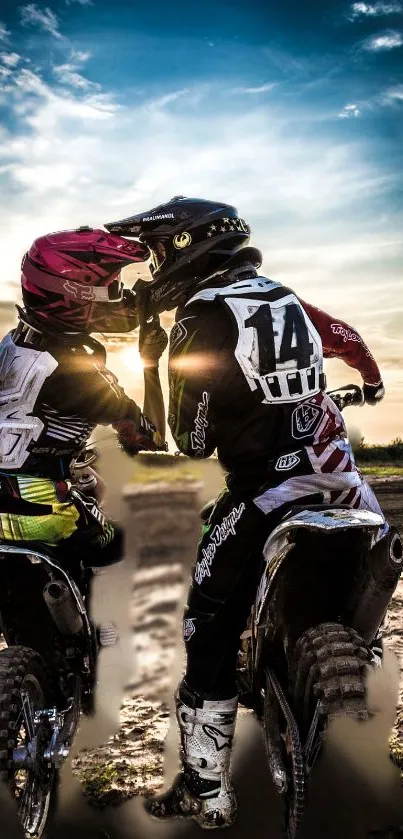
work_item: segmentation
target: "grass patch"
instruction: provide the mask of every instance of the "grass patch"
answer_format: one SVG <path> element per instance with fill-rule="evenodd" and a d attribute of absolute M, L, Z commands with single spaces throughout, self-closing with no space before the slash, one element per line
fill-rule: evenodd
<path fill-rule="evenodd" d="M 364 475 L 371 477 L 403 477 L 403 465 L 400 464 L 396 465 L 375 464 L 359 463 L 358 460 L 357 466 Z"/>
<path fill-rule="evenodd" d="M 132 479 L 134 483 L 144 483 L 165 482 L 167 483 L 201 481 L 205 480 L 205 472 L 202 464 L 185 459 L 178 461 L 177 465 L 162 465 L 154 464 L 146 465 L 140 464 L 135 468 Z M 359 460 L 357 466 L 363 475 L 376 478 L 397 477 L 403 477 L 403 465 L 375 464 L 359 463 Z"/>
<path fill-rule="evenodd" d="M 204 468 L 203 463 L 197 462 L 187 458 L 182 458 L 162 456 L 160 457 L 144 456 L 136 461 L 135 467 L 133 473 L 133 481 L 136 483 L 141 483 L 168 482 L 166 483 L 201 481 L 204 477 Z"/>
<path fill-rule="evenodd" d="M 145 484 L 159 482 L 173 483 L 182 482 L 192 482 L 202 480 L 203 478 L 202 470 L 197 470 L 193 468 L 179 467 L 175 468 L 151 467 L 140 467 L 133 473 L 133 482 Z"/>
<path fill-rule="evenodd" d="M 395 465 L 403 466 L 403 439 L 398 437 L 390 443 L 386 445 L 367 445 L 363 437 L 358 446 L 354 449 L 357 462 L 362 464 L 367 463 L 371 465 L 381 464 L 394 466 Z"/>
<path fill-rule="evenodd" d="M 109 763 L 99 765 L 93 764 L 89 767 L 76 770 L 85 795 L 94 803 L 101 803 L 114 786 L 119 780 L 119 772 L 115 764 Z"/>
<path fill-rule="evenodd" d="M 138 455 L 135 462 L 132 479 L 134 483 L 141 483 L 145 484 L 157 482 L 175 483 L 180 482 L 205 481 L 205 463 L 185 457 L 176 457 L 171 455 L 146 453 Z M 383 458 L 369 461 L 361 457 L 363 450 L 359 448 L 355 453 L 357 466 L 363 475 L 376 478 L 403 477 L 403 464 L 401 460 L 393 461 L 386 456 Z M 214 460 L 218 471 L 220 469 L 217 459 L 208 459 L 210 465 Z"/>

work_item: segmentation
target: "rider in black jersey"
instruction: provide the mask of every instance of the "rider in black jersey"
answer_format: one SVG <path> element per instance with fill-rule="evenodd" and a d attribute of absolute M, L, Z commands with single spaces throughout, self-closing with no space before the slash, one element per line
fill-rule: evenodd
<path fill-rule="evenodd" d="M 183 626 L 187 652 L 186 674 L 177 689 L 177 716 L 181 732 L 183 769 L 168 792 L 146 801 L 146 810 L 156 817 L 193 816 L 203 828 L 232 825 L 237 813 L 236 797 L 228 769 L 237 708 L 236 665 L 240 633 L 244 630 L 259 580 L 261 550 L 270 532 L 292 503 L 340 503 L 380 512 L 375 496 L 356 470 L 343 419 L 335 404 L 326 394 L 322 358 L 337 356 L 362 373 L 366 401 L 375 405 L 384 395 L 380 372 L 364 341 L 351 327 L 300 300 L 292 290 L 259 274 L 261 253 L 249 245 L 250 228 L 231 205 L 178 196 L 162 206 L 106 226 L 110 231 L 139 238 L 150 248 L 153 278 L 149 288 L 150 312 L 178 309 L 170 338 L 169 361 L 170 396 L 168 422 L 179 449 L 190 457 L 206 458 L 216 451 L 226 474 L 227 490 L 218 498 L 200 539 Z"/>

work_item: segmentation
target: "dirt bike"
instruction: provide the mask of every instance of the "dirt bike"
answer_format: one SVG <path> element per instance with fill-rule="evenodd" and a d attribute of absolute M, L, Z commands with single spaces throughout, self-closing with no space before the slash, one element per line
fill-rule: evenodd
<path fill-rule="evenodd" d="M 94 694 L 98 651 L 100 644 L 105 646 L 116 641 L 111 627 L 102 642 L 89 614 L 89 583 L 93 568 L 80 568 L 78 580 L 48 545 L 38 542 L 7 542 L 0 540 L 0 604 L 1 628 L 8 647 L 0 651 L 0 780 L 6 784 L 16 801 L 25 837 L 37 839 L 43 835 L 55 802 L 59 771 L 71 748 L 81 712 L 86 715 L 94 713 Z M 73 465 L 73 496 L 102 515 L 93 498 L 95 473 L 87 471 L 98 455 L 95 449 L 87 449 Z"/>
<path fill-rule="evenodd" d="M 369 718 L 366 688 L 367 667 L 375 660 L 370 647 L 384 618 L 403 567 L 402 544 L 395 527 L 379 539 L 385 523 L 381 515 L 344 506 L 322 505 L 292 506 L 269 537 L 264 546 L 261 579 L 238 655 L 237 678 L 240 703 L 255 711 L 263 726 L 270 774 L 282 801 L 285 830 L 289 839 L 294 839 L 305 809 L 307 782 L 321 750 L 327 725 L 333 717 L 343 715 L 362 720 Z M 339 408 L 363 403 L 362 390 L 354 384 L 328 393 Z M 210 503 L 201 510 L 201 518 L 207 521 L 214 505 Z"/>

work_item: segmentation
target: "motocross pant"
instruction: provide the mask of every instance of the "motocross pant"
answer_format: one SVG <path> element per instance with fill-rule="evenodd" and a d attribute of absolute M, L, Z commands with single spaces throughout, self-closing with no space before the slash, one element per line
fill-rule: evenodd
<path fill-rule="evenodd" d="M 183 633 L 187 653 L 186 683 L 194 690 L 211 700 L 228 699 L 236 694 L 236 666 L 240 635 L 245 629 L 262 571 L 262 551 L 269 534 L 279 523 L 289 508 L 298 504 L 346 504 L 356 509 L 365 509 L 382 514 L 374 493 L 355 469 L 346 475 L 316 474 L 298 475 L 281 482 L 277 479 L 277 485 L 264 488 L 255 496 L 236 491 L 226 491 L 218 498 L 208 521 L 203 527 L 184 616 Z M 378 634 L 377 641 L 379 647 L 380 639 Z"/>

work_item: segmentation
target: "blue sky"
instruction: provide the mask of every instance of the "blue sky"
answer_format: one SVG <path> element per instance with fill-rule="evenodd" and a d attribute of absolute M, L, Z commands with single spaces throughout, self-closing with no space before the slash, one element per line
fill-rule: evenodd
<path fill-rule="evenodd" d="M 0 178 L 1 182 L 0 233 L 3 257 L 0 300 L 16 298 L 21 256 L 35 236 L 54 230 L 89 223 L 95 225 L 145 209 L 178 193 L 233 202 L 252 227 L 255 243 L 263 249 L 265 273 L 294 287 L 301 295 L 350 322 L 365 335 L 382 364 L 390 401 L 364 424 L 365 435 L 388 438 L 402 432 L 403 375 L 401 371 L 403 312 L 402 271 L 403 0 L 376 0 L 370 2 L 219 0 L 142 4 L 125 0 L 62 0 L 24 4 L 3 0 L 0 15 Z"/>

